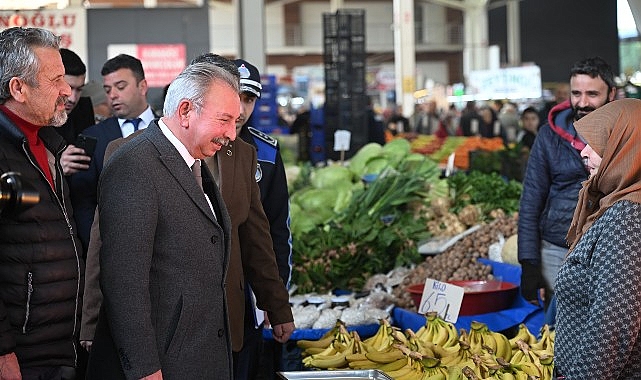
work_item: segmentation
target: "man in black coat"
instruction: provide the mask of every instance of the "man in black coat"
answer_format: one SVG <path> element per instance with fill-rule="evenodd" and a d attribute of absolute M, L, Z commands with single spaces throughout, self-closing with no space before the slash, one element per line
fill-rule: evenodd
<path fill-rule="evenodd" d="M 14 210 L 4 210 L 0 217 L 0 379 L 74 379 L 78 357 L 76 345 L 81 306 L 82 279 L 84 264 L 80 256 L 80 243 L 76 237 L 67 184 L 64 178 L 59 159 L 66 144 L 52 126 L 61 126 L 68 118 L 63 104 L 71 94 L 70 86 L 64 80 L 65 73 L 59 51 L 59 37 L 44 29 L 15 27 L 0 32 L 0 173 L 19 172 L 24 184 L 30 184 L 39 194 L 39 202 L 31 207 Z"/>

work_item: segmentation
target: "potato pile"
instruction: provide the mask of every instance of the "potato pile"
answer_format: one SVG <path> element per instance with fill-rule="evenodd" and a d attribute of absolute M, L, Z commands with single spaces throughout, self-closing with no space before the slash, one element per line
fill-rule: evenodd
<path fill-rule="evenodd" d="M 430 278 L 441 281 L 464 280 L 480 280 L 493 279 L 490 266 L 482 264 L 476 261 L 477 258 L 487 258 L 490 245 L 499 241 L 500 234 L 505 238 L 512 236 L 517 232 L 517 225 L 518 215 L 507 216 L 499 209 L 492 215 L 495 219 L 491 222 L 481 226 L 478 230 L 464 237 L 442 253 L 434 256 L 427 256 L 425 260 L 415 268 L 407 273 L 401 285 L 394 288 L 393 293 L 397 300 L 397 306 L 411 310 L 416 310 L 414 303 L 405 288 L 410 285 L 424 282 L 426 278 Z"/>

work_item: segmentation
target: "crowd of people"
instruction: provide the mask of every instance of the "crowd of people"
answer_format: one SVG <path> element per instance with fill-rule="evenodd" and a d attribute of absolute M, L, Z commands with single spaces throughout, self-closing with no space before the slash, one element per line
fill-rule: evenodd
<path fill-rule="evenodd" d="M 531 148 L 532 138 L 524 139 L 527 133 L 536 134 L 538 129 L 543 123 L 540 115 L 542 111 L 532 105 L 525 105 L 524 109 L 520 111 L 521 106 L 511 101 L 493 101 L 489 102 L 475 101 L 468 101 L 460 111 L 453 103 L 447 109 L 439 108 L 437 102 L 431 98 L 417 103 L 413 115 L 408 118 L 403 115 L 400 107 L 396 107 L 380 116 L 385 120 L 385 128 L 388 140 L 401 133 L 408 135 L 420 134 L 433 135 L 439 138 L 445 138 L 449 136 L 477 136 L 487 138 L 501 137 L 507 146 L 512 143 L 520 143 Z M 526 127 L 523 119 L 532 109 L 537 113 L 536 128 Z"/>
<path fill-rule="evenodd" d="M 271 363 L 263 348 L 263 326 L 271 326 L 273 351 L 288 340 L 294 329 L 288 291 L 291 266 L 291 235 L 289 229 L 289 196 L 278 142 L 247 123 L 262 89 L 259 70 L 246 60 L 232 60 L 210 53 L 195 58 L 168 87 L 161 116 L 150 107 L 147 98 L 148 88 L 141 60 L 123 53 L 106 61 L 101 69 L 103 95 L 82 96 L 87 67 L 73 51 L 59 48 L 60 38 L 45 29 L 16 27 L 0 32 L 0 134 L 0 172 L 15 172 L 40 195 L 38 204 L 1 213 L 0 223 L 0 379 L 183 379 L 187 378 L 256 379 L 260 362 Z M 92 105 L 93 98 L 108 103 L 109 114 L 105 116 L 103 104 Z"/>
<path fill-rule="evenodd" d="M 0 215 L 0 380 L 161 379 L 257 379 L 261 365 L 273 374 L 278 366 L 270 364 L 295 329 L 288 293 L 292 259 L 288 189 L 278 141 L 250 125 L 251 116 L 262 91 L 260 72 L 249 62 L 208 53 L 193 59 L 167 88 L 161 116 L 149 106 L 144 69 L 140 60 L 125 53 L 106 60 L 101 70 L 103 95 L 82 96 L 87 67 L 73 51 L 59 48 L 60 39 L 46 29 L 17 27 L 0 31 L 0 173 L 14 172 L 40 195 L 37 204 L 2 211 Z M 598 56 L 579 60 L 570 70 L 568 91 L 560 91 L 556 103 L 522 109 L 512 103 L 468 104 L 460 114 L 453 107 L 441 113 L 433 101 L 421 103 L 411 120 L 396 112 L 383 124 L 371 113 L 372 123 L 392 134 L 407 132 L 426 134 L 498 137 L 527 146 L 530 152 L 523 185 L 518 228 L 518 255 L 521 266 L 521 296 L 546 310 L 546 322 L 557 328 L 556 357 L 558 373 L 568 379 L 604 378 L 633 378 L 641 372 L 639 263 L 641 239 L 641 168 L 638 163 L 640 100 L 617 100 L 613 69 Z M 264 348 L 263 327 L 270 326 L 274 342 Z"/>

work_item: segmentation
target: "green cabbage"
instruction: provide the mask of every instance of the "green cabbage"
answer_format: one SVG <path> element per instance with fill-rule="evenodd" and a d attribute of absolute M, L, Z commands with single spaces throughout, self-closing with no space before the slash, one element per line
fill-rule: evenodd
<path fill-rule="evenodd" d="M 368 143 L 359 149 L 355 154 L 350 160 L 349 164 L 349 168 L 356 177 L 359 178 L 368 173 L 364 172 L 367 163 L 372 159 L 381 155 L 383 147 L 377 143 Z"/>
<path fill-rule="evenodd" d="M 401 138 L 397 138 L 386 143 L 382 148 L 382 152 L 385 157 L 387 157 L 391 166 L 396 167 L 405 157 L 409 155 L 411 151 L 411 147 L 410 143 L 407 139 Z"/>
<path fill-rule="evenodd" d="M 346 167 L 338 165 L 332 165 L 316 169 L 312 174 L 310 180 L 312 186 L 319 189 L 341 187 L 351 187 L 353 176 L 352 172 Z"/>

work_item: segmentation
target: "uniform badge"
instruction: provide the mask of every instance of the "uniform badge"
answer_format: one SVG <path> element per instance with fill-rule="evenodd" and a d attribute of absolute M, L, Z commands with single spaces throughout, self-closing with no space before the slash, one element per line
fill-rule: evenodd
<path fill-rule="evenodd" d="M 278 146 L 278 142 L 276 139 L 269 135 L 257 129 L 252 127 L 248 127 L 248 129 L 252 135 L 253 135 L 268 144 L 274 147 Z"/>
<path fill-rule="evenodd" d="M 260 167 L 260 163 L 257 163 L 257 169 L 255 175 L 255 179 L 257 183 L 261 180 L 263 175 L 261 165 Z"/>

